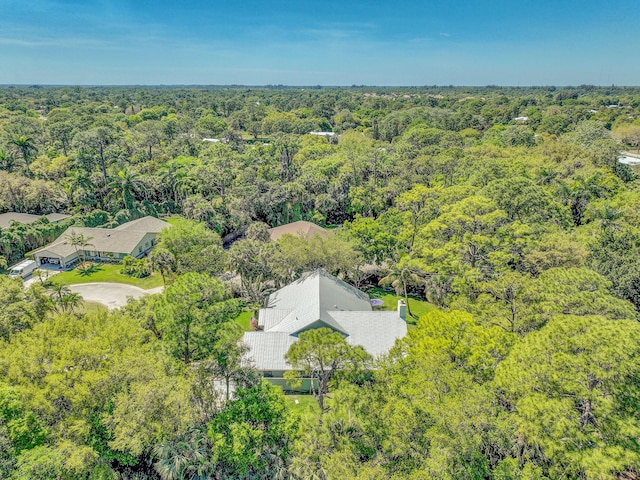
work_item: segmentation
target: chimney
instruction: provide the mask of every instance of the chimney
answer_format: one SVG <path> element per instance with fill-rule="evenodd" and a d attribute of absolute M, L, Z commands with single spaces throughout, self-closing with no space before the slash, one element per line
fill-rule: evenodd
<path fill-rule="evenodd" d="M 398 309 L 398 314 L 402 319 L 406 321 L 406 313 L 407 307 L 404 301 L 405 300 L 400 299 L 399 301 L 398 299 L 398 306 L 397 311 Z"/>

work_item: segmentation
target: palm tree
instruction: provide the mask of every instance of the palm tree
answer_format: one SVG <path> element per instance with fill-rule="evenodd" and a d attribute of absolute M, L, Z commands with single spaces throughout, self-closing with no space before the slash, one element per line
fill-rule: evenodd
<path fill-rule="evenodd" d="M 192 162 L 188 164 L 180 163 L 177 161 L 171 161 L 162 165 L 159 170 L 161 180 L 164 186 L 169 188 L 172 194 L 174 203 L 177 205 L 182 201 L 182 196 L 181 194 L 184 189 L 187 172 L 187 167 L 195 165 Z"/>
<path fill-rule="evenodd" d="M 59 313 L 69 312 L 70 313 L 82 303 L 82 299 L 79 294 L 71 291 L 69 287 L 62 285 L 55 285 L 51 294 L 50 297 L 54 304 L 54 309 Z"/>
<path fill-rule="evenodd" d="M 138 175 L 139 174 L 131 172 L 126 166 L 117 172 L 117 178 L 112 181 L 110 185 L 112 189 L 112 193 L 120 196 L 124 205 L 124 209 L 129 210 L 133 208 L 133 203 L 135 199 L 135 193 L 143 188 L 143 184 Z"/>
<path fill-rule="evenodd" d="M 383 278 L 379 281 L 380 286 L 389 284 L 394 288 L 396 295 L 404 297 L 407 308 L 407 312 L 411 317 L 416 318 L 416 317 L 411 311 L 408 296 L 408 286 L 413 285 L 425 284 L 424 278 L 420 274 L 419 270 L 411 267 L 401 260 L 399 263 L 390 267 L 388 275 Z"/>
<path fill-rule="evenodd" d="M 86 235 L 72 231 L 69 234 L 65 235 L 66 243 L 71 245 L 75 247 L 76 254 L 81 260 L 82 267 L 85 262 L 85 257 L 84 253 L 85 247 L 92 246 L 94 245 L 89 242 L 94 238 Z M 77 247 L 82 247 L 82 255 L 79 254 L 79 248 Z"/>
<path fill-rule="evenodd" d="M 158 247 L 150 252 L 147 259 L 149 266 L 152 271 L 159 271 L 162 277 L 164 286 L 166 284 L 166 276 L 176 271 L 176 261 L 175 256 L 167 249 L 162 247 Z"/>
<path fill-rule="evenodd" d="M 215 465 L 209 461 L 211 449 L 211 445 L 205 432 L 199 428 L 195 428 L 179 437 L 159 444 L 154 447 L 154 457 L 158 461 L 153 465 L 162 480 L 190 480 L 196 478 L 214 478 Z"/>
<path fill-rule="evenodd" d="M 34 139 L 27 135 L 20 135 L 15 137 L 9 142 L 13 145 L 18 148 L 25 163 L 27 175 L 30 177 L 32 176 L 32 172 L 30 170 L 30 163 L 29 163 L 31 152 L 37 151 L 37 147 L 35 145 Z"/>

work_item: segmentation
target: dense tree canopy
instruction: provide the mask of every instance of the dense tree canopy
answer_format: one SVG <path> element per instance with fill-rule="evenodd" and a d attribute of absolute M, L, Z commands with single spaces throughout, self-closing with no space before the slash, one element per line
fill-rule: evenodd
<path fill-rule="evenodd" d="M 389 479 L 632 479 L 640 475 L 639 417 L 640 199 L 638 167 L 618 163 L 617 156 L 639 149 L 640 89 L 617 87 L 550 87 L 262 88 L 228 87 L 105 88 L 0 86 L 0 213 L 67 213 L 71 217 L 56 224 L 43 219 L 0 227 L 0 271 L 62 234 L 70 225 L 111 228 L 146 215 L 169 217 L 174 226 L 161 232 L 157 247 L 135 267 L 163 277 L 164 293 L 131 301 L 124 309 L 109 313 L 84 306 L 63 285 L 53 288 L 42 279 L 26 290 L 20 280 L 0 279 L 0 477 L 12 480 L 254 478 Z M 259 383 L 241 343 L 240 309 L 255 310 L 268 293 L 320 267 L 358 287 L 394 289 L 411 304 L 419 298 L 439 309 L 419 318 L 408 315 L 409 332 L 388 355 L 370 363 L 364 352 L 333 331 L 304 331 L 287 355 L 295 376 L 313 384 L 320 408 L 299 406 L 268 383 Z M 302 219 L 331 229 L 327 238 L 286 235 L 271 242 L 268 228 Z"/>

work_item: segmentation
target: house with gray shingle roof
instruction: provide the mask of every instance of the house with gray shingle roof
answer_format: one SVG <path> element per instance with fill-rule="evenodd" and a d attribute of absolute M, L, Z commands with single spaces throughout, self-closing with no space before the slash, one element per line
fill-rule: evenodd
<path fill-rule="evenodd" d="M 271 294 L 268 298 L 266 307 L 259 310 L 258 331 L 244 333 L 243 341 L 249 347 L 248 356 L 252 360 L 255 367 L 274 383 L 284 385 L 282 378 L 285 371 L 292 369 L 285 359 L 285 355 L 291 345 L 297 341 L 299 334 L 311 329 L 326 328 L 341 333 L 349 344 L 362 346 L 368 353 L 375 357 L 385 354 L 391 349 L 397 339 L 404 337 L 407 331 L 406 318 L 406 307 L 401 300 L 397 311 L 373 311 L 368 295 L 322 270 L 316 270 L 305 274 L 298 280 Z"/>
<path fill-rule="evenodd" d="M 57 223 L 64 219 L 69 218 L 70 215 L 54 213 L 43 215 L 37 215 L 15 212 L 8 212 L 0 214 L 0 228 L 7 228 L 14 222 L 25 224 L 30 224 L 44 217 L 48 219 L 50 223 Z"/>
<path fill-rule="evenodd" d="M 46 246 L 33 252 L 37 264 L 55 264 L 65 268 L 78 261 L 79 254 L 88 259 L 105 260 L 120 260 L 126 256 L 143 257 L 157 242 L 157 234 L 171 224 L 153 217 L 147 216 L 121 225 L 112 229 L 105 228 L 71 227 L 53 242 Z M 80 247 L 78 249 L 68 241 L 71 235 L 82 235 L 89 242 L 84 248 Z"/>

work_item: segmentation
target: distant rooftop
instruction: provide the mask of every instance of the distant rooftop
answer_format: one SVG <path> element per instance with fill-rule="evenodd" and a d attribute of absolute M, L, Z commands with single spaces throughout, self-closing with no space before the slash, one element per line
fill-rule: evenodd
<path fill-rule="evenodd" d="M 311 135 L 331 137 L 338 135 L 334 132 L 321 132 L 313 131 L 308 133 Z"/>
<path fill-rule="evenodd" d="M 303 238 L 309 239 L 316 235 L 326 238 L 330 234 L 327 230 L 310 222 L 304 221 L 298 221 L 269 229 L 270 237 L 272 241 L 276 241 L 285 234 L 289 234 Z"/>
<path fill-rule="evenodd" d="M 24 224 L 31 224 L 45 216 L 51 223 L 56 223 L 62 220 L 70 217 L 70 215 L 55 213 L 44 215 L 37 215 L 15 212 L 9 212 L 0 214 L 0 228 L 6 228 L 10 226 L 12 222 L 16 222 Z"/>

